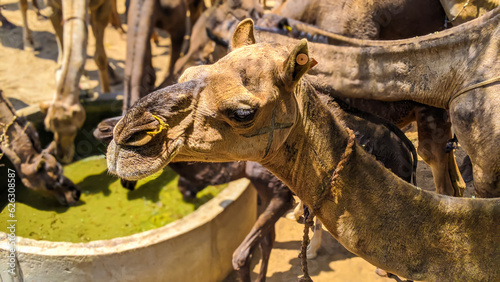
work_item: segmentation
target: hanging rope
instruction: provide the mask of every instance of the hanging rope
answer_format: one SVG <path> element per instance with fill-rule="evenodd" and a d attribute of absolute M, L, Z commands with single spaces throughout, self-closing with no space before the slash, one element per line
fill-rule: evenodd
<path fill-rule="evenodd" d="M 353 147 L 355 143 L 355 136 L 354 132 L 350 128 L 346 128 L 348 135 L 349 135 L 347 144 L 344 152 L 332 175 L 329 185 L 329 189 L 324 188 L 318 193 L 315 194 L 319 196 L 313 197 L 313 208 L 312 213 L 304 203 L 304 222 L 303 237 L 300 256 L 301 262 L 301 268 L 304 276 L 299 277 L 298 282 L 310 282 L 314 281 L 310 278 L 308 271 L 307 260 L 307 248 L 309 244 L 309 229 L 313 224 L 313 220 L 314 216 L 319 210 L 323 201 L 326 197 L 326 191 L 332 192 L 334 185 L 335 185 L 340 173 L 345 166 L 351 155 L 353 151 Z"/>

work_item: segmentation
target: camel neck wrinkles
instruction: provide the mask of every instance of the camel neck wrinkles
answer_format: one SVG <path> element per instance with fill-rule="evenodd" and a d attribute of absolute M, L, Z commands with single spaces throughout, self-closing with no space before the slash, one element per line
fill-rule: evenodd
<path fill-rule="evenodd" d="M 500 227 L 494 223 L 500 216 L 498 201 L 454 198 L 423 191 L 392 174 L 355 143 L 350 159 L 340 173 L 336 183 L 316 214 L 331 234 L 350 251 L 377 266 L 411 279 L 437 281 L 451 277 L 469 279 L 471 271 L 465 272 L 459 264 L 444 263 L 452 260 L 465 262 L 471 267 L 477 268 L 474 279 L 478 277 L 488 278 L 491 273 L 482 273 L 485 255 L 497 256 L 499 251 L 486 248 L 479 253 L 471 251 L 485 234 L 498 234 Z M 299 102 L 304 105 L 299 111 L 299 118 L 283 147 L 270 158 L 261 163 L 286 184 L 309 207 L 314 206 L 314 198 L 322 188 L 328 188 L 332 174 L 344 151 L 348 140 L 347 132 L 319 100 L 309 86 L 302 95 L 298 94 Z"/>

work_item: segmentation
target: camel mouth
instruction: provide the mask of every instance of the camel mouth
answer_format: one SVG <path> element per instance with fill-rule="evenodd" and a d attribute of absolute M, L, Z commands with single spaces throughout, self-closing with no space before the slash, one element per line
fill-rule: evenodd
<path fill-rule="evenodd" d="M 153 150 L 153 152 L 144 148 L 121 145 L 112 140 L 108 147 L 107 160 L 108 172 L 119 177 L 124 180 L 131 181 L 136 181 L 151 175 L 162 169 L 170 163 L 178 154 L 184 142 L 179 138 L 166 141 L 161 151 Z"/>

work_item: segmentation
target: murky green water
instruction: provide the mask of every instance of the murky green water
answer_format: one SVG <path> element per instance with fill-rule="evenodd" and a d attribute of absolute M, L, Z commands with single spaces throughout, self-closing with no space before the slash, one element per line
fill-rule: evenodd
<path fill-rule="evenodd" d="M 61 207 L 56 200 L 48 199 L 18 184 L 16 195 L 16 235 L 39 240 L 75 242 L 84 242 L 122 237 L 163 226 L 188 214 L 215 196 L 228 185 L 211 186 L 198 193 L 198 198 L 192 202 L 184 202 L 177 186 L 178 175 L 167 167 L 163 173 L 159 173 L 139 181 L 135 191 L 130 191 L 122 187 L 118 178 L 111 176 L 107 173 L 104 156 L 95 156 L 65 166 L 64 174 L 74 182 L 82 192 L 80 206 L 68 207 Z M 0 222 L 7 222 L 8 214 L 6 207 L 6 197 L 1 197 L 3 211 L 0 214 Z M 0 224 L 0 231 L 6 232 L 7 224 Z"/>

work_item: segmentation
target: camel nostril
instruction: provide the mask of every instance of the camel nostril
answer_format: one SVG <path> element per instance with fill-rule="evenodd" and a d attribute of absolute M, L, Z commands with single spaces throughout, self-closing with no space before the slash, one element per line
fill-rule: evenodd
<path fill-rule="evenodd" d="M 142 132 L 134 133 L 123 141 L 119 142 L 118 144 L 124 145 L 137 147 L 142 146 L 150 142 L 153 138 L 153 136 L 152 136 L 146 132 Z"/>

